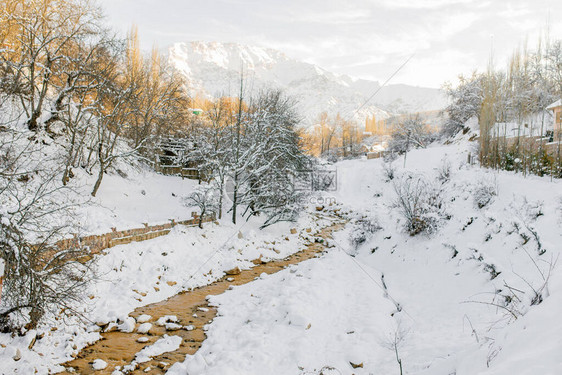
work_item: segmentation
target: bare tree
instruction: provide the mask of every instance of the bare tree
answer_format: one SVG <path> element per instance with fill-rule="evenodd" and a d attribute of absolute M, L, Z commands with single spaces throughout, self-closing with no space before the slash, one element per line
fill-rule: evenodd
<path fill-rule="evenodd" d="M 410 116 L 396 125 L 392 134 L 392 138 L 388 147 L 390 152 L 400 154 L 404 154 L 404 168 L 406 163 L 407 152 L 413 148 L 424 148 L 435 139 L 425 124 L 417 114 L 413 116 Z"/>
<path fill-rule="evenodd" d="M 382 346 L 389 350 L 394 351 L 395 358 L 399 367 L 399 374 L 403 375 L 403 371 L 402 358 L 400 354 L 400 349 L 402 348 L 409 333 L 409 331 L 407 330 L 398 322 L 396 327 L 394 331 L 382 342 Z"/>
<path fill-rule="evenodd" d="M 184 202 L 187 207 L 194 207 L 199 209 L 200 213 L 198 225 L 202 230 L 203 226 L 202 225 L 205 215 L 211 212 L 215 212 L 218 207 L 217 190 L 214 186 L 210 185 L 204 185 L 206 186 L 200 187 L 185 198 Z"/>
<path fill-rule="evenodd" d="M 88 252 L 75 245 L 64 249 L 58 249 L 54 243 L 78 228 L 73 225 L 72 208 L 76 203 L 69 200 L 66 193 L 70 188 L 61 186 L 58 178 L 62 172 L 61 168 L 56 168 L 58 154 L 46 159 L 39 143 L 31 141 L 8 128 L 0 137 L 0 188 L 0 257 L 5 263 L 4 283 L 0 308 L 0 324 L 3 328 L 16 329 L 23 325 L 33 328 L 40 322 L 46 312 L 57 313 L 62 309 L 65 314 L 74 312 L 82 296 L 82 292 L 92 276 L 88 264 L 79 261 Z"/>
<path fill-rule="evenodd" d="M 8 47 L 0 50 L 0 63 L 12 90 L 17 96 L 26 114 L 28 129 L 35 131 L 41 129 L 42 125 L 39 121 L 48 97 L 60 81 L 74 48 L 83 40 L 99 32 L 100 11 L 87 0 L 65 0 L 25 1 L 17 2 L 9 0 L 7 5 L 1 7 L 0 22 L 10 34 L 5 36 Z M 68 92 L 63 84 L 61 95 Z"/>

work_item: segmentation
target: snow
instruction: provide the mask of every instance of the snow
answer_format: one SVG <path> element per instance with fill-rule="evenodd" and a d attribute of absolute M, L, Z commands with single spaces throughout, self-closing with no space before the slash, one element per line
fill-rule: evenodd
<path fill-rule="evenodd" d="M 80 219 L 84 232 L 89 234 L 110 232 L 113 226 L 119 230 L 142 227 L 144 222 L 151 225 L 169 222 L 172 218 L 177 221 L 191 218 L 191 210 L 183 205 L 181 199 L 189 194 L 197 185 L 197 181 L 170 176 L 165 176 L 147 171 L 129 172 L 127 178 L 123 178 L 116 174 L 105 176 L 96 198 L 92 198 L 90 204 L 79 210 L 76 215 Z M 86 181 L 90 176 L 83 176 Z M 93 185 L 93 182 L 86 187 L 88 188 Z M 85 188 L 84 194 L 89 194 Z"/>
<path fill-rule="evenodd" d="M 35 372 L 42 374 L 63 370 L 58 364 L 68 361 L 84 347 L 100 339 L 100 325 L 108 325 L 105 330 L 116 328 L 128 331 L 135 328 L 132 318 L 127 315 L 139 306 L 161 301 L 179 292 L 207 284 L 224 276 L 225 271 L 238 267 L 242 269 L 253 267 L 252 260 L 260 257 L 264 260 L 279 259 L 301 249 L 307 237 L 313 235 L 315 230 L 325 223 L 313 221 L 310 215 L 304 214 L 298 223 L 283 223 L 260 230 L 264 218 L 254 217 L 250 221 L 240 220 L 237 226 L 225 219 L 218 225 L 211 223 L 205 224 L 204 228 L 177 226 L 167 235 L 150 240 L 115 246 L 96 256 L 96 270 L 101 277 L 88 289 L 86 302 L 76 310 L 85 314 L 88 320 L 97 324 L 85 324 L 79 321 L 66 321 L 50 319 L 41 327 L 42 338 L 36 340 L 32 350 L 27 349 L 31 341 L 38 333 L 29 331 L 25 336 L 13 338 L 8 334 L 0 334 L 0 373 L 26 374 Z M 128 177 L 124 179 L 117 175 L 106 175 L 98 196 L 103 205 L 112 206 L 110 210 L 95 204 L 85 207 L 100 220 L 90 226 L 92 231 L 104 232 L 112 226 L 125 227 L 140 227 L 145 219 L 135 219 L 135 211 L 142 212 L 156 221 L 169 217 L 174 210 L 183 218 L 189 217 L 188 212 L 171 193 L 173 192 L 179 197 L 186 194 L 197 182 L 176 177 L 159 175 L 134 168 L 126 170 Z M 289 234 L 291 227 L 313 228 L 312 233 L 300 234 Z M 138 201 L 137 206 L 122 199 L 124 190 L 132 200 Z M 21 352 L 21 360 L 13 361 L 17 349 Z M 139 317 L 138 323 L 146 323 L 151 317 Z M 133 197 L 132 190 L 137 192 Z"/>
<path fill-rule="evenodd" d="M 406 374 L 451 374 L 464 375 L 557 374 L 562 372 L 559 312 L 562 305 L 562 276 L 558 265 L 550 269 L 562 250 L 562 181 L 493 171 L 466 164 L 467 155 L 474 152 L 472 143 L 460 141 L 453 144 L 409 152 L 404 169 L 402 157 L 393 163 L 397 175 L 422 174 L 436 183 L 437 169 L 446 161 L 451 164 L 451 179 L 443 184 L 443 198 L 450 220 L 443 220 L 436 234 L 411 237 L 403 230 L 403 220 L 396 211 L 394 181 L 386 181 L 382 160 L 348 160 L 337 164 L 338 190 L 320 196 L 325 201 L 339 201 L 341 211 L 350 221 L 346 229 L 336 234 L 328 253 L 271 275 L 262 274 L 254 281 L 211 298 L 211 304 L 218 306 L 218 316 L 205 327 L 207 337 L 198 353 L 171 367 L 170 374 L 254 374 L 275 373 L 292 374 L 327 373 L 328 366 L 343 374 L 398 373 L 394 351 L 389 350 L 389 338 L 398 331 L 404 338 L 399 351 Z M 96 267 L 101 277 L 89 287 L 87 302 L 79 308 L 88 321 L 127 332 L 149 333 L 152 317 L 145 315 L 135 320 L 127 315 L 137 307 L 163 300 L 179 292 L 201 286 L 223 277 L 228 269 L 253 267 L 251 259 L 279 259 L 303 248 L 306 239 L 327 222 L 313 220 L 313 214 L 305 211 L 297 224 L 282 223 L 259 231 L 261 217 L 233 225 L 226 220 L 200 228 L 177 226 L 167 235 L 146 241 L 116 246 L 96 256 Z M 196 181 L 154 174 L 138 166 L 119 166 L 128 177 L 112 174 L 106 175 L 97 198 L 80 207 L 77 217 L 83 217 L 82 227 L 89 233 L 103 233 L 115 226 L 119 229 L 190 217 L 179 200 L 195 188 Z M 65 362 L 87 345 L 100 339 L 100 326 L 75 320 L 66 322 L 52 320 L 18 337 L 0 333 L 0 373 L 45 374 L 63 370 L 58 364 Z M 179 347 L 182 338 L 166 336 L 136 354 L 137 363 Z M 375 219 L 381 227 L 356 246 L 349 239 L 362 216 Z M 481 209 L 473 203 L 480 181 L 492 181 L 498 193 Z M 193 326 L 181 326 L 173 316 L 158 317 L 156 324 L 190 330 Z M 87 194 L 92 178 L 76 170 L 76 178 L 84 184 L 76 190 Z M 533 305 L 533 289 L 541 291 L 543 302 Z M 511 304 L 504 305 L 510 289 L 518 290 Z M 301 233 L 289 234 L 294 226 Z M 147 343 L 147 336 L 137 339 Z"/>
<path fill-rule="evenodd" d="M 149 332 L 152 327 L 152 324 L 150 323 L 143 323 L 139 325 L 137 329 L 137 332 L 141 334 L 145 334 Z"/>
<path fill-rule="evenodd" d="M 96 369 L 96 371 L 105 369 L 107 367 L 107 363 L 101 359 L 97 359 L 93 361 L 92 367 L 95 371 Z"/>
<path fill-rule="evenodd" d="M 211 304 L 219 304 L 219 315 L 213 322 L 207 332 L 208 338 L 201 349 L 193 356 L 189 356 L 184 363 L 173 365 L 167 374 L 205 373 L 209 375 L 242 373 L 247 374 L 298 374 L 300 367 L 310 371 L 328 365 L 340 369 L 351 368 L 348 361 L 359 363 L 373 357 L 370 353 L 382 328 L 393 323 L 390 314 L 395 306 L 384 298 L 382 291 L 370 282 L 365 282 L 365 275 L 357 271 L 352 260 L 345 254 L 335 251 L 322 258 L 322 262 L 310 260 L 291 268 L 294 272 L 287 270 L 259 279 L 253 283 L 238 287 L 224 294 L 210 299 Z M 370 315 L 372 319 L 367 326 L 362 326 L 361 316 Z M 341 349 L 345 347 L 348 354 L 341 356 Z M 379 306 L 378 310 L 370 310 L 372 306 Z M 356 287 L 350 288 L 352 282 Z"/>
<path fill-rule="evenodd" d="M 164 326 L 167 324 L 165 323 L 173 322 L 171 323 L 178 322 L 178 320 L 177 316 L 173 315 L 167 315 L 162 317 L 157 320 L 156 324 L 160 326 Z"/>
<path fill-rule="evenodd" d="M 134 331 L 136 323 L 135 319 L 131 317 L 126 317 L 121 324 L 118 325 L 117 329 L 122 332 L 129 333 Z"/>
<path fill-rule="evenodd" d="M 548 110 L 552 110 L 558 107 L 562 106 L 562 99 L 558 99 L 558 100 L 551 104 L 547 107 L 545 108 Z"/>
<path fill-rule="evenodd" d="M 158 339 L 155 343 L 144 348 L 134 356 L 137 363 L 142 363 L 150 361 L 151 358 L 162 354 L 167 352 L 171 352 L 177 350 L 182 342 L 182 338 L 179 336 L 172 336 L 164 335 L 162 338 Z"/>
<path fill-rule="evenodd" d="M 176 43 L 169 48 L 169 61 L 186 79 L 188 88 L 191 92 L 204 93 L 210 96 L 223 95 L 235 95 L 234 91 L 238 84 L 241 63 L 243 65 L 250 84 L 255 90 L 265 87 L 276 87 L 284 89 L 286 93 L 299 99 L 299 109 L 306 119 L 306 126 L 312 126 L 320 113 L 325 111 L 334 116 L 338 113 L 345 117 L 354 117 L 360 124 L 364 123 L 365 118 L 374 116 L 378 119 L 388 118 L 391 112 L 398 113 L 437 110 L 444 108 L 446 104 L 446 99 L 441 90 L 401 85 L 388 85 L 381 88 L 378 82 L 352 78 L 350 76 L 333 73 L 315 65 L 295 60 L 276 50 L 233 43 L 203 42 L 194 41 L 185 43 Z M 378 89 L 376 97 L 364 106 L 367 99 Z M 225 87 L 230 87 L 231 93 L 224 92 Z M 360 106 L 362 110 L 356 111 Z"/>
<path fill-rule="evenodd" d="M 345 230 L 336 233 L 333 248 L 323 257 L 307 261 L 211 298 L 211 303 L 218 306 L 218 315 L 208 327 L 207 337 L 198 353 L 171 367 L 169 374 L 255 374 L 272 373 L 295 374 L 319 374 L 332 367 L 337 374 L 398 373 L 398 365 L 390 341 L 397 331 L 402 341 L 398 351 L 407 374 L 468 375 L 557 374 L 562 372 L 559 311 L 562 306 L 562 276 L 555 262 L 561 252 L 562 181 L 488 170 L 465 164 L 472 145 L 466 141 L 409 152 L 405 169 L 401 158 L 394 163 L 398 175 L 409 173 L 423 174 L 430 180 L 436 179 L 438 167 L 447 160 L 452 166 L 451 180 L 443 184 L 443 198 L 451 218 L 442 223 L 437 234 L 411 237 L 403 230 L 403 221 L 394 208 L 395 194 L 392 182 L 386 182 L 381 160 L 351 160 L 338 163 L 338 189 L 325 197 L 340 202 L 351 221 Z M 355 250 L 349 239 L 355 220 L 363 215 L 377 218 L 382 227 Z M 497 185 L 497 196 L 482 209 L 474 205 L 473 193 L 481 180 L 491 180 Z M 533 306 L 534 290 L 542 290 L 543 302 Z M 536 232 L 545 253 L 541 255 L 532 231 Z M 514 301 L 505 305 L 507 295 Z M 522 292 L 510 292 L 509 287 Z"/>
<path fill-rule="evenodd" d="M 137 322 L 140 323 L 145 323 L 149 321 L 152 317 L 150 315 L 146 314 L 142 314 L 137 318 Z"/>

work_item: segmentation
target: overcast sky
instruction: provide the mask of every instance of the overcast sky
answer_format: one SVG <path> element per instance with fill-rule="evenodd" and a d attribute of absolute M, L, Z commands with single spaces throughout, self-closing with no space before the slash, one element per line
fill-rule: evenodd
<path fill-rule="evenodd" d="M 162 48 L 179 41 L 211 41 L 234 42 L 278 49 L 290 57 L 316 64 L 331 71 L 384 82 L 410 55 L 415 55 L 391 82 L 433 87 L 440 87 L 444 81 L 454 80 L 459 73 L 469 73 L 475 68 L 481 69 L 486 66 L 492 49 L 498 66 L 503 66 L 513 49 L 529 40 L 528 45 L 535 46 L 538 36 L 549 28 L 551 39 L 562 39 L 562 0 L 491 0 L 487 1 L 453 0 L 212 0 L 203 1 L 182 0 L 100 0 L 110 24 L 125 33 L 134 22 L 138 26 L 142 47 L 148 49 L 155 43 Z"/>

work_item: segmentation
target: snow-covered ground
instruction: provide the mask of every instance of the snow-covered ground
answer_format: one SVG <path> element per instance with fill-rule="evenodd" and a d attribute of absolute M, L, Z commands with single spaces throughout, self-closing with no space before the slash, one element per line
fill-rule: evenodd
<path fill-rule="evenodd" d="M 495 374 L 562 374 L 562 328 L 558 317 L 562 302 L 562 273 L 556 264 L 562 238 L 562 181 L 483 170 L 465 163 L 471 146 L 465 142 L 409 152 L 405 169 L 401 158 L 394 162 L 395 178 L 389 181 L 382 160 L 353 160 L 337 163 L 338 190 L 325 193 L 324 201 L 338 201 L 340 210 L 350 221 L 346 229 L 336 233 L 328 253 L 211 298 L 211 302 L 218 306 L 218 316 L 210 326 L 200 351 L 170 368 L 169 374 L 387 374 L 400 373 L 393 341 L 398 340 L 397 350 L 405 374 Z M 234 225 L 225 220 L 218 225 L 208 223 L 203 230 L 176 226 L 169 235 L 147 241 L 113 247 L 97 257 L 98 280 L 90 287 L 84 308 L 85 322 L 54 320 L 20 337 L 0 334 L 0 373 L 50 373 L 90 342 L 100 339 L 98 323 L 111 323 L 126 331 L 131 325 L 126 316 L 137 307 L 162 300 L 184 290 L 209 283 L 235 267 L 252 267 L 251 259 L 281 258 L 304 247 L 305 238 L 327 223 L 313 220 L 313 213 L 304 213 L 298 223 L 283 223 L 259 231 L 260 217 Z M 91 232 L 104 232 L 114 226 L 121 228 L 191 216 L 180 200 L 192 190 L 197 182 L 153 174 L 137 166 L 106 176 L 98 196 L 77 213 L 85 219 L 81 226 Z M 421 176 L 438 189 L 443 202 L 443 213 L 435 233 L 410 236 L 404 229 L 404 220 L 395 206 L 395 184 L 407 175 Z M 174 335 L 138 354 L 141 359 L 151 351 L 174 350 Z M 496 193 L 484 207 L 478 208 L 474 198 L 483 185 Z M 353 244 L 350 238 L 358 239 L 365 221 L 375 224 L 363 243 Z M 450 164 L 450 179 L 438 182 L 437 177 L 444 164 Z M 78 177 L 87 191 L 90 176 Z M 102 368 L 105 364 L 98 360 L 94 366 Z M 290 234 L 294 226 L 299 233 Z"/>
<path fill-rule="evenodd" d="M 396 178 L 388 182 L 381 160 L 355 160 L 338 163 L 338 190 L 325 198 L 335 198 L 349 211 L 350 223 L 347 229 L 336 234 L 333 248 L 325 255 L 211 298 L 218 307 L 218 316 L 210 326 L 207 338 L 199 352 L 171 368 L 170 374 L 399 374 L 399 367 L 392 343 L 396 337 L 398 352 L 405 374 L 562 374 L 562 327 L 557 316 L 562 306 L 562 273 L 556 263 L 561 250 L 562 230 L 562 183 L 545 178 L 520 176 L 512 173 L 488 171 L 465 164 L 470 144 L 460 143 L 408 153 L 406 168 L 402 168 L 403 159 L 395 160 Z M 403 221 L 394 205 L 396 198 L 394 183 L 407 173 L 422 174 L 439 187 L 447 215 L 434 233 L 411 236 L 403 230 Z M 379 223 L 382 228 L 356 248 L 349 241 L 361 215 Z M 482 186 L 492 187 L 496 194 L 488 204 L 479 209 L 474 197 Z M 445 162 L 451 165 L 450 181 L 436 182 L 437 172 Z"/>
<path fill-rule="evenodd" d="M 206 223 L 204 228 L 177 226 L 167 235 L 150 240 L 112 247 L 96 257 L 95 264 L 97 279 L 88 290 L 84 305 L 77 311 L 83 314 L 83 320 L 62 321 L 52 316 L 36 330 L 27 332 L 21 337 L 0 333 L 0 374 L 22 374 L 35 373 L 44 374 L 63 369 L 58 364 L 68 361 L 85 346 L 100 338 L 98 324 L 109 323 L 125 331 L 129 325 L 127 315 L 137 307 L 163 300 L 184 290 L 207 284 L 222 277 L 225 271 L 235 267 L 250 268 L 254 259 L 280 259 L 303 248 L 307 237 L 312 236 L 326 222 L 315 220 L 311 215 L 303 214 L 298 223 L 283 223 L 260 230 L 264 218 L 254 217 L 247 221 L 241 217 L 236 226 L 226 218 L 218 224 Z M 120 229 L 142 227 L 142 223 L 156 224 L 170 219 L 190 219 L 192 210 L 182 205 L 182 198 L 188 195 L 197 185 L 197 181 L 156 174 L 138 165 L 132 166 L 120 162 L 113 172 L 105 176 L 97 196 L 75 207 L 73 215 L 83 221 L 79 223 L 84 233 L 105 233 L 116 227 Z M 78 169 L 75 173 L 75 188 L 70 192 L 75 200 L 88 195 L 95 178 Z M 311 233 L 301 230 L 292 234 L 291 228 L 311 228 Z M 33 341 L 32 349 L 27 349 Z"/>
<path fill-rule="evenodd" d="M 197 180 L 184 179 L 174 176 L 166 176 L 141 169 L 133 172 L 129 171 L 125 179 L 115 173 L 105 176 L 97 196 L 90 199 L 90 203 L 77 209 L 76 215 L 81 221 L 80 223 L 84 232 L 89 234 L 110 232 L 112 227 L 116 227 L 118 230 L 142 227 L 144 223 L 154 224 L 165 223 L 172 219 L 183 220 L 191 218 L 191 210 L 183 205 L 182 199 L 190 193 L 197 185 Z M 82 188 L 86 197 L 93 184 L 95 179 L 85 174 L 83 180 L 90 182 Z"/>

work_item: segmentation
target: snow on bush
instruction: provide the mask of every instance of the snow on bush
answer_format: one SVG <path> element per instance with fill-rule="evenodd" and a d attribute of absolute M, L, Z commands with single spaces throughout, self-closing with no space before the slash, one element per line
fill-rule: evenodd
<path fill-rule="evenodd" d="M 371 217 L 363 216 L 363 217 L 355 221 L 350 234 L 350 241 L 354 249 L 356 249 L 363 244 L 369 240 L 373 235 L 373 234 L 382 229 L 382 228 L 377 217 Z"/>
<path fill-rule="evenodd" d="M 383 168 L 383 173 L 385 177 L 385 181 L 388 182 L 392 181 L 395 178 L 396 174 L 396 167 L 391 163 L 393 162 L 385 161 L 382 166 Z"/>
<path fill-rule="evenodd" d="M 450 161 L 446 157 L 442 162 L 437 168 L 437 180 L 443 184 L 449 181 L 451 177 L 452 171 L 452 169 Z"/>
<path fill-rule="evenodd" d="M 442 220 L 448 217 L 444 209 L 443 196 L 443 191 L 441 190 L 423 176 L 406 175 L 398 179 L 394 183 L 394 187 L 397 197 L 395 202 L 395 206 L 405 221 L 404 225 L 407 232 L 412 236 L 424 232 L 429 234 L 435 232 L 438 228 Z"/>
<path fill-rule="evenodd" d="M 496 183 L 488 179 L 482 178 L 476 182 L 473 191 L 473 198 L 474 204 L 477 208 L 481 209 L 485 207 L 491 203 L 493 199 L 497 194 L 497 190 Z"/>
<path fill-rule="evenodd" d="M 510 207 L 513 211 L 516 217 L 526 222 L 531 222 L 544 215 L 543 209 L 545 204 L 541 201 L 529 201 L 526 197 L 522 197 L 518 198 L 510 204 Z"/>

